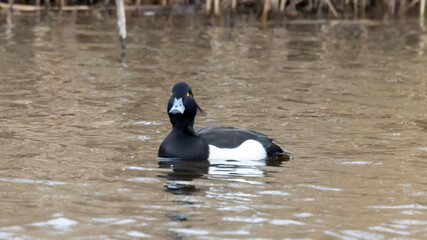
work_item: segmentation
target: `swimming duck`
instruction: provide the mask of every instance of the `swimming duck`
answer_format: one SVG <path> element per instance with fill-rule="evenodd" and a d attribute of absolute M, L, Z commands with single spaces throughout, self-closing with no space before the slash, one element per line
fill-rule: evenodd
<path fill-rule="evenodd" d="M 289 157 L 290 153 L 283 150 L 270 138 L 263 134 L 255 131 L 219 126 L 206 127 L 196 130 L 193 127 L 196 114 L 198 110 L 202 111 L 196 102 L 192 90 L 189 85 L 184 82 L 178 82 L 172 89 L 172 93 L 168 103 L 167 110 L 172 126 L 172 130 L 160 145 L 158 153 L 158 158 L 173 158 L 197 160 L 235 160 L 239 161 L 252 160 L 261 160 L 271 158 L 279 158 L 283 156 Z"/>

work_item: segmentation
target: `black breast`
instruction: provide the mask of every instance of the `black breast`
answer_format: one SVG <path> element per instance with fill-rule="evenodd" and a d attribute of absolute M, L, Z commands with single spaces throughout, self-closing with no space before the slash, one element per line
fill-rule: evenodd
<path fill-rule="evenodd" d="M 204 160 L 208 159 L 209 155 L 209 148 L 205 141 L 201 138 L 195 135 L 177 134 L 171 132 L 165 139 L 160 146 L 158 153 L 158 156 L 162 158 L 176 158 L 183 159 Z"/>

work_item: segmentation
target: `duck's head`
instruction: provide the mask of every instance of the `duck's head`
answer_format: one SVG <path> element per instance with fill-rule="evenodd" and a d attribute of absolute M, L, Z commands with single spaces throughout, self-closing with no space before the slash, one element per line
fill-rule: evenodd
<path fill-rule="evenodd" d="M 192 125 L 194 121 L 194 118 L 198 110 L 202 111 L 195 101 L 192 91 L 189 85 L 184 82 L 180 82 L 175 84 L 172 90 L 171 96 L 168 105 L 167 111 L 171 121 L 172 125 L 175 125 L 179 121 L 187 120 Z"/>

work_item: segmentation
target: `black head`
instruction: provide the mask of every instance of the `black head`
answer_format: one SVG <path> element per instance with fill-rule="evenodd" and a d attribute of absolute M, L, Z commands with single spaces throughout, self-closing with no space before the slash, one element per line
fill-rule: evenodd
<path fill-rule="evenodd" d="M 172 93 L 169 101 L 167 110 L 172 124 L 174 127 L 178 124 L 190 125 L 193 126 L 194 120 L 197 110 L 201 110 L 195 101 L 192 91 L 189 85 L 184 82 L 176 83 L 172 89 Z"/>

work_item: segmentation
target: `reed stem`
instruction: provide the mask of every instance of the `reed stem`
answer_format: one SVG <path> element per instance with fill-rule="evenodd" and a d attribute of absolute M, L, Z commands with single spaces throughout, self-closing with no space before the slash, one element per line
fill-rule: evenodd
<path fill-rule="evenodd" d="M 265 22 L 267 21 L 268 17 L 268 13 L 270 5 L 270 0 L 264 0 L 264 4 L 262 17 L 262 21 Z"/>
<path fill-rule="evenodd" d="M 214 11 L 216 16 L 220 16 L 220 0 L 214 0 Z"/>
<path fill-rule="evenodd" d="M 237 11 L 248 12 L 247 10 L 252 10 L 259 13 L 259 6 L 263 6 L 261 13 L 261 20 L 267 21 L 269 12 L 274 12 L 278 11 L 283 12 L 288 9 L 289 13 L 295 14 L 299 11 L 303 11 L 310 14 L 316 13 L 320 16 L 328 11 L 332 13 L 334 17 L 347 16 L 348 11 L 354 11 L 354 18 L 360 17 L 365 18 L 367 14 L 373 16 L 372 12 L 378 16 L 395 16 L 402 17 L 415 11 L 407 11 L 416 8 L 416 12 L 419 12 L 420 18 L 424 19 L 425 15 L 427 0 L 222 0 L 226 2 L 219 0 L 206 0 L 206 14 L 215 14 L 217 17 L 221 15 L 222 8 L 227 8 L 233 13 Z M 51 6 L 51 0 L 44 0 L 44 3 L 39 0 L 34 0 L 35 5 L 27 4 L 29 0 L 3 0 L 4 2 L 0 2 L 0 8 L 21 11 L 37 11 L 44 8 L 40 5 L 44 4 L 47 10 L 71 11 L 76 10 L 90 10 L 95 7 L 89 7 L 95 0 L 87 0 L 87 4 L 83 5 L 79 4 L 77 0 L 53 0 L 55 5 Z M 157 9 L 161 11 L 161 7 L 165 8 L 169 5 L 190 4 L 190 0 L 175 1 L 167 0 L 152 1 L 136 0 L 125 0 L 134 2 L 126 6 L 124 0 L 116 0 L 117 14 L 119 18 L 123 16 L 123 22 L 119 19 L 120 36 L 125 40 L 125 22 L 124 13 L 125 9 L 142 10 L 146 9 L 148 10 Z M 109 0 L 96 0 L 103 2 L 108 10 Z M 200 0 L 194 0 L 192 4 L 199 8 Z M 240 9 L 236 9 L 238 5 Z M 299 16 L 304 16 L 304 13 Z"/>
<path fill-rule="evenodd" d="M 330 0 L 325 0 L 328 5 L 330 10 L 331 10 L 335 17 L 338 17 L 338 14 L 331 2 Z"/>
<path fill-rule="evenodd" d="M 211 0 L 206 0 L 206 13 L 209 15 L 211 11 L 211 7 L 212 3 Z"/>
<path fill-rule="evenodd" d="M 281 0 L 280 3 L 280 7 L 279 8 L 280 12 L 283 12 L 284 11 L 287 0 Z"/>
<path fill-rule="evenodd" d="M 119 30 L 120 39 L 121 47 L 121 56 L 124 57 L 125 57 L 126 53 L 125 41 L 126 37 L 126 20 L 125 13 L 124 0 L 116 0 L 116 7 L 118 22 L 117 22 Z"/>
<path fill-rule="evenodd" d="M 354 12 L 355 17 L 357 18 L 358 14 L 358 0 L 353 0 L 353 4 Z"/>

